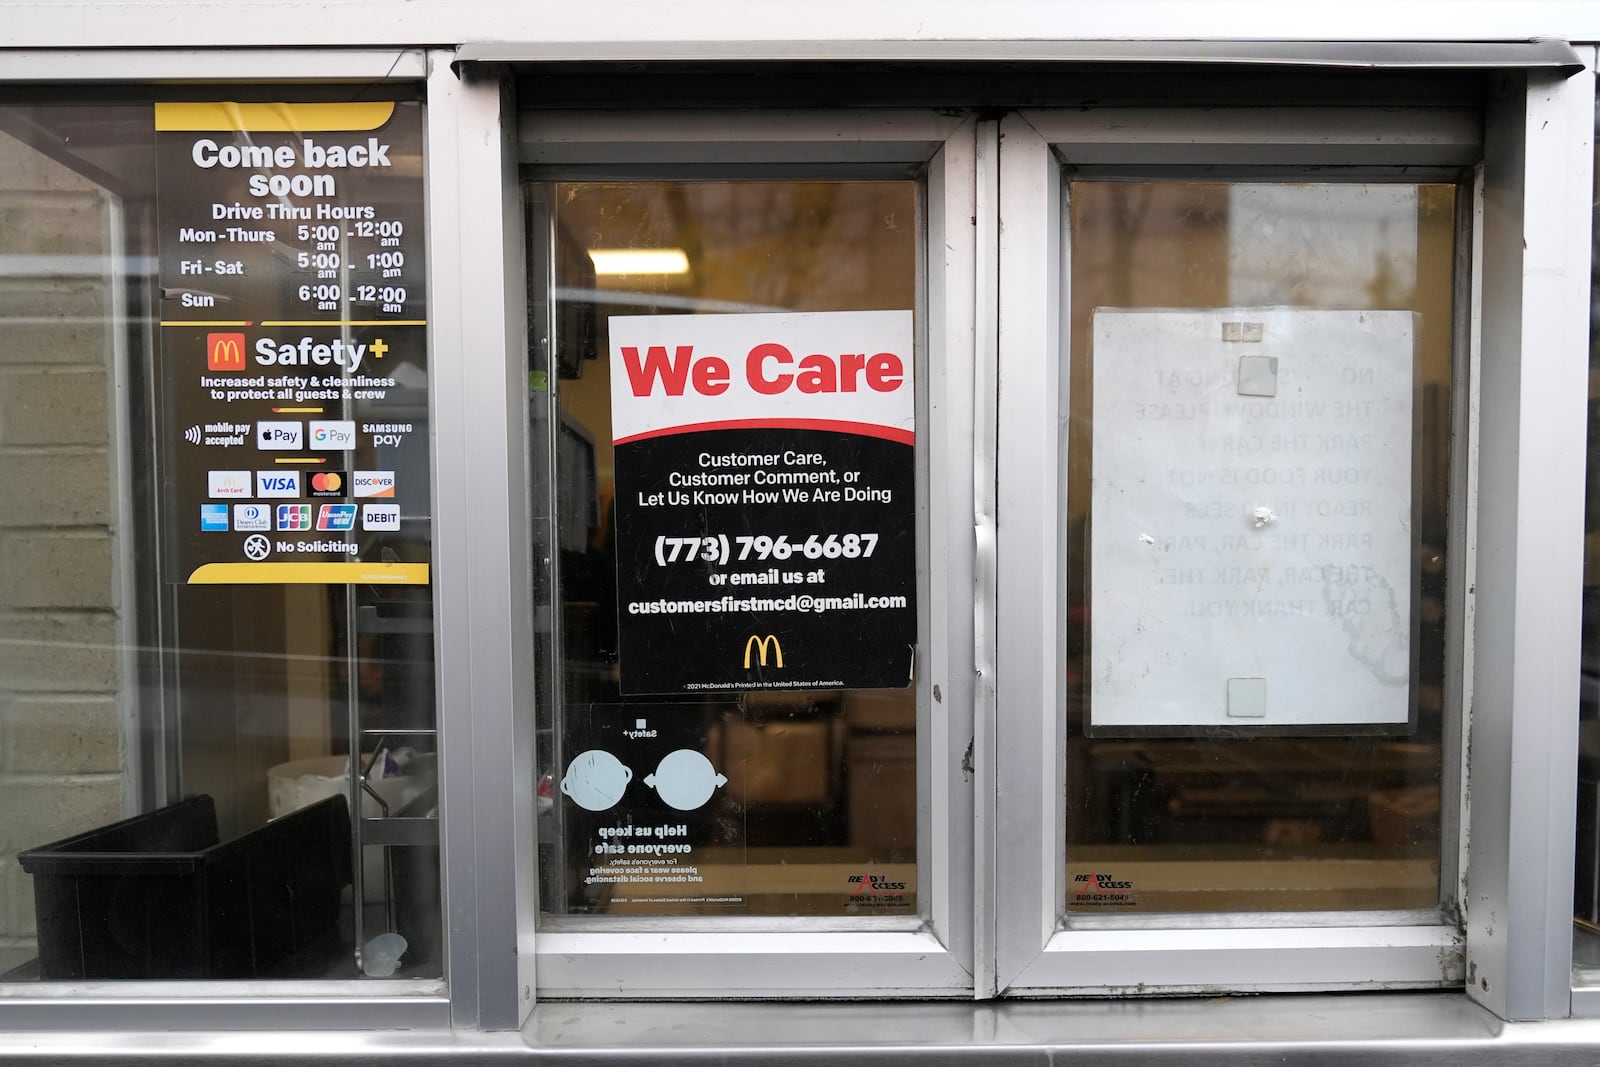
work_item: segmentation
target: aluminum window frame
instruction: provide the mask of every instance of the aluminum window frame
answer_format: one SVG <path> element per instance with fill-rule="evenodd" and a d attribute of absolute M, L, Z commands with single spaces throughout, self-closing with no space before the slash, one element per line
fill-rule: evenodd
<path fill-rule="evenodd" d="M 477 936 L 485 921 L 505 917 L 531 898 L 531 858 L 524 878 L 516 874 L 518 828 L 513 809 L 526 793 L 526 824 L 532 825 L 532 785 L 521 791 L 504 755 L 515 752 L 515 718 L 504 709 L 521 696 L 514 655 L 482 656 L 480 651 L 517 633 L 505 589 L 505 570 L 484 574 L 496 541 L 515 570 L 517 540 L 510 520 L 487 535 L 466 518 L 465 486 L 441 486 L 440 473 L 471 452 L 477 478 L 493 478 L 496 469 L 468 447 L 470 427 L 493 434 L 480 420 L 486 389 L 464 372 L 456 382 L 437 372 L 430 401 L 434 443 L 435 607 L 439 617 L 464 619 L 461 631 L 441 626 L 436 641 L 441 768 L 441 892 L 446 943 L 445 978 L 434 980 L 337 980 L 95 981 L 0 983 L 0 1028 L 9 1030 L 208 1029 L 212 1030 L 516 1028 L 531 1008 L 531 976 L 518 983 L 533 957 L 510 938 Z M 486 179 L 505 131 L 498 84 L 469 84 L 456 76 L 453 50 L 375 49 L 279 49 L 13 53 L 0 54 L 0 82 L 24 90 L 44 84 L 129 85 L 213 86 L 217 96 L 313 83 L 334 86 L 399 80 L 426 84 L 424 204 L 430 233 L 428 337 L 436 372 L 459 363 L 505 365 L 504 353 L 524 337 L 520 328 L 500 333 L 507 309 L 521 306 L 505 293 L 507 279 L 520 278 L 522 258 L 515 227 L 505 227 L 506 204 L 472 186 L 474 182 L 512 189 L 513 183 Z M 488 263 L 478 250 L 490 226 L 496 241 L 513 243 L 505 262 Z M 497 588 L 508 603 L 493 616 L 480 605 Z M 467 863 L 467 844 L 491 860 Z M 515 477 L 509 452 L 503 477 Z"/>
<path fill-rule="evenodd" d="M 1446 914 L 1396 912 L 1151 917 L 1064 922 L 1066 727 L 1059 665 L 1064 662 L 1063 496 L 1066 338 L 1061 320 L 1068 302 L 1063 168 L 1085 177 L 1318 176 L 1332 166 L 1342 178 L 1395 176 L 1397 163 L 1410 167 L 1401 180 L 1423 180 L 1433 168 L 1459 171 L 1485 159 L 1488 189 L 1511 180 L 1490 151 L 1496 137 L 1519 146 L 1533 122 L 1490 110 L 1490 144 L 1480 143 L 1480 123 L 1470 110 L 1278 108 L 1114 109 L 1020 112 L 1004 120 L 1001 173 L 999 559 L 999 703 L 1030 712 L 1000 719 L 997 736 L 997 864 L 1016 873 L 1015 891 L 997 905 L 997 993 L 1019 995 L 1233 992 L 1457 986 L 1474 971 L 1474 929 L 1482 940 L 1494 899 L 1474 898 L 1464 937 Z M 1472 510 L 1479 493 L 1535 488 L 1500 470 L 1472 486 L 1480 429 L 1497 426 L 1512 402 L 1499 399 L 1458 413 L 1451 526 L 1469 580 L 1453 583 L 1448 664 L 1464 676 L 1457 686 L 1462 731 L 1476 689 L 1516 667 L 1502 653 L 1474 660 L 1474 635 L 1461 622 L 1483 617 L 1482 574 L 1506 569 L 1504 558 L 1472 556 L 1473 542 L 1505 522 L 1503 509 Z M 1447 902 L 1452 879 L 1449 827 L 1458 824 L 1456 872 L 1492 869 L 1511 840 L 1473 841 L 1467 796 L 1479 813 L 1510 807 L 1511 784 L 1496 789 L 1488 769 L 1471 763 L 1473 790 L 1451 788 L 1452 749 L 1447 735 L 1445 754 L 1446 805 L 1441 877 Z M 1498 322 L 1521 317 L 1520 304 L 1545 280 L 1496 265 L 1480 281 L 1482 292 L 1501 291 L 1516 305 L 1492 308 Z M 1479 393 L 1475 343 L 1463 334 L 1455 389 L 1477 401 Z M 1499 85 L 1528 85 L 1558 96 L 1570 92 L 1561 77 L 1496 75 Z M 1554 532 L 1546 545 L 1516 545 L 1521 564 L 1561 558 Z M 1498 364 L 1513 363 L 1548 338 L 1542 334 L 1495 353 Z M 1517 768 L 1517 787 L 1554 789 L 1541 769 Z M 1537 863 L 1538 885 L 1546 886 L 1561 858 L 1553 847 Z M 1554 962 L 1522 941 L 1528 967 L 1549 972 Z M 1462 318 L 1485 302 L 1476 287 L 1456 312 Z M 1560 587 L 1548 574 L 1523 579 L 1543 593 Z M 1546 134 L 1553 146 L 1570 144 L 1570 127 Z M 1047 458 L 1033 470 L 1013 460 L 1018 455 Z M 1545 180 L 1529 166 L 1515 182 Z M 1570 436 L 1569 419 L 1545 427 Z M 1037 797 L 1055 798 L 1041 820 Z M 1473 225 L 1474 240 L 1495 226 Z M 1519 1008 L 1486 999 L 1496 1011 Z M 1537 715 L 1518 704 L 1519 720 Z"/>
<path fill-rule="evenodd" d="M 927 233 L 920 243 L 919 437 L 927 450 L 918 472 L 918 510 L 929 540 L 918 582 L 928 621 L 918 672 L 918 915 L 899 917 L 540 917 L 536 941 L 540 997 L 616 998 L 971 997 L 973 793 L 962 766 L 972 737 L 973 619 L 968 605 L 974 570 L 972 526 L 974 374 L 974 119 L 922 111 L 664 111 L 611 113 L 524 111 L 517 122 L 521 158 L 528 181 L 924 177 Z"/>
<path fill-rule="evenodd" d="M 1571 1012 L 1573 1016 L 1586 1017 L 1600 1017 L 1600 969 L 1582 968 L 1574 964 L 1572 971 L 1571 994 Z M 1592 82 L 1596 68 L 1600 63 L 1600 48 L 1591 45 L 1578 48 L 1588 68 Z M 1586 163 L 1591 182 L 1595 180 L 1594 169 L 1594 145 L 1590 143 Z M 1595 98 L 1595 122 L 1600 124 L 1600 95 Z M 1593 239 L 1591 235 L 1590 255 L 1592 259 Z M 1574 854 L 1574 874 L 1578 857 Z M 1600 93 L 1600 83 L 1593 87 Z M 1595 442 L 1590 441 L 1588 447 L 1593 448 Z M 1591 209 L 1591 224 L 1595 217 Z M 1591 335 L 1590 345 L 1595 342 Z"/>
<path fill-rule="evenodd" d="M 1080 946 L 1050 951 L 1039 904 L 1052 901 L 1045 863 L 1034 864 L 1019 891 L 995 861 L 1039 840 L 1054 749 L 1017 745 L 1014 708 L 1047 707 L 1058 624 L 1017 573 L 1030 557 L 1017 551 L 1053 538 L 1054 512 L 987 451 L 1040 439 L 1015 417 L 1042 418 L 1060 396 L 1011 387 L 1051 378 L 1028 345 L 1059 353 L 1060 329 L 1038 313 L 1063 297 L 1058 226 L 998 228 L 1000 197 L 1046 218 L 1058 175 L 1039 114 L 1006 118 L 1006 167 L 998 166 L 1001 123 L 981 121 L 939 143 L 898 128 L 909 113 L 889 113 L 868 137 L 863 113 L 831 113 L 802 137 L 772 135 L 772 112 L 723 129 L 723 143 L 762 170 L 762 145 L 801 140 L 838 166 L 892 164 L 895 155 L 850 158 L 872 140 L 945 153 L 938 180 L 929 174 L 930 224 L 936 186 L 949 224 L 929 234 L 928 288 L 942 271 L 948 300 L 925 299 L 929 352 L 940 334 L 950 359 L 928 406 L 948 430 L 950 464 L 929 463 L 930 533 L 946 540 L 948 577 L 928 590 L 946 613 L 937 639 L 976 660 L 947 676 L 936 762 L 919 758 L 919 771 L 952 786 L 940 824 L 944 853 L 918 851 L 950 887 L 935 918 L 946 940 L 899 930 L 813 932 L 805 923 L 688 936 L 645 928 L 607 933 L 535 931 L 531 907 L 532 757 L 517 722 L 532 704 L 532 675 L 519 658 L 532 624 L 523 584 L 529 520 L 509 495 L 491 523 L 467 522 L 468 505 L 522 484 L 522 262 L 512 99 L 494 68 L 460 64 L 449 49 L 290 49 L 7 52 L 0 77 L 24 83 L 203 82 L 228 87 L 426 78 L 434 398 L 436 611 L 462 628 L 438 639 L 447 983 L 251 982 L 28 983 L 0 986 L 0 1025 L 12 1031 L 69 1030 L 514 1028 L 528 1016 L 534 993 L 533 965 L 581 948 L 592 976 L 625 973 L 629 960 L 673 958 L 699 986 L 640 996 L 966 996 L 949 965 L 979 974 L 976 995 L 1113 994 L 1176 959 L 1194 984 L 1146 984 L 1146 990 L 1292 988 L 1385 958 L 1398 985 L 1449 949 L 1418 925 L 1153 931 L 1084 930 Z M 1472 690 L 1471 809 L 1462 827 L 1471 884 L 1465 950 L 1483 982 L 1467 992 L 1504 1019 L 1600 1014 L 1600 991 L 1573 983 L 1570 944 L 1574 769 L 1567 726 L 1575 725 L 1581 522 L 1522 523 L 1518 515 L 1548 503 L 1551 486 L 1582 486 L 1586 425 L 1567 399 L 1588 394 L 1582 318 L 1587 308 L 1587 230 L 1574 242 L 1571 218 L 1586 217 L 1596 50 L 1586 46 L 1584 71 L 1504 74 L 1487 116 L 1471 318 L 1482 321 L 1483 390 L 1472 373 L 1471 400 L 1482 405 L 1467 454 L 1513 456 L 1482 469 L 1476 492 L 1493 502 L 1466 532 L 1479 540 L 1478 593 L 1463 617 L 1492 615 L 1464 668 Z M 1074 987 L 1062 971 L 1121 964 L 1094 986 Z M 1287 947 L 1294 966 L 1258 971 L 1263 952 Z M 962 786 L 970 736 L 978 795 Z M 720 963 L 741 977 L 798 976 L 736 986 Z M 1502 733 L 1479 732 L 1481 719 L 1500 714 Z M 774 173 L 793 174 L 793 158 L 765 161 Z M 937 966 L 913 958 L 930 947 L 945 956 Z M 545 996 L 584 989 L 546 981 Z M 1026 638 L 1023 615 L 1043 628 Z"/>

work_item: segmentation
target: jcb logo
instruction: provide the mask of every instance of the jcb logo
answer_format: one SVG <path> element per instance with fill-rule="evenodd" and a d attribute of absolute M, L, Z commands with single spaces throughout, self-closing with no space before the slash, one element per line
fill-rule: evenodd
<path fill-rule="evenodd" d="M 214 371 L 239 371 L 245 369 L 245 336 L 241 333 L 208 333 L 207 338 L 207 361 L 208 369 Z"/>
<path fill-rule="evenodd" d="M 770 649 L 774 659 L 774 665 L 781 669 L 784 665 L 782 649 L 776 635 L 770 634 L 763 638 L 753 634 L 748 638 L 744 650 L 743 665 L 744 669 L 750 670 L 753 650 L 757 655 L 759 665 L 765 668 L 768 664 L 768 654 Z"/>

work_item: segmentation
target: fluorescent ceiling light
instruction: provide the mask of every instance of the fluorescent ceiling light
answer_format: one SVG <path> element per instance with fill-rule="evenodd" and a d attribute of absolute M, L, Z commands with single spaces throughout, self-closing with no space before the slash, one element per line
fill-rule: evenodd
<path fill-rule="evenodd" d="M 689 263 L 685 252 L 680 249 L 590 249 L 588 254 L 592 261 L 597 275 L 603 276 L 626 275 L 664 275 L 687 274 L 689 270 Z"/>

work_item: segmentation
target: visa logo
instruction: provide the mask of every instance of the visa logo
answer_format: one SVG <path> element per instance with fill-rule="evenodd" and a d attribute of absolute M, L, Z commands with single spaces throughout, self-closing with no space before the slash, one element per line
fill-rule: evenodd
<path fill-rule="evenodd" d="M 286 504 L 276 506 L 276 530 L 281 531 L 306 531 L 311 529 L 311 504 Z"/>
<path fill-rule="evenodd" d="M 357 510 L 356 504 L 324 504 L 319 506 L 316 529 L 320 531 L 348 531 L 353 528 Z"/>
<path fill-rule="evenodd" d="M 256 496 L 261 497 L 296 497 L 300 495 L 300 471 L 256 471 Z"/>
<path fill-rule="evenodd" d="M 225 504 L 202 504 L 201 509 L 201 531 L 226 531 L 230 530 L 229 519 L 229 506 Z"/>

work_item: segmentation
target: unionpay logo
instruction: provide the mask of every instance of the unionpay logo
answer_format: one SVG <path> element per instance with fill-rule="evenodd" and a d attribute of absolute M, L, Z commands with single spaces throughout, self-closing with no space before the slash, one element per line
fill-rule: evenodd
<path fill-rule="evenodd" d="M 400 509 L 398 504 L 364 504 L 362 508 L 362 529 L 369 531 L 398 531 L 400 527 Z"/>
<path fill-rule="evenodd" d="M 347 476 L 345 471 L 319 471 L 308 475 L 308 486 L 307 495 L 314 498 L 347 497 Z"/>
<path fill-rule="evenodd" d="M 311 530 L 312 521 L 310 504 L 283 504 L 276 507 L 276 530 L 281 531 L 299 532 Z"/>
<path fill-rule="evenodd" d="M 233 508 L 233 528 L 238 531 L 267 531 L 271 529 L 271 506 L 256 504 L 235 504 Z"/>
<path fill-rule="evenodd" d="M 318 531 L 348 531 L 353 528 L 357 509 L 354 504 L 324 504 L 319 507 L 316 526 Z"/>
<path fill-rule="evenodd" d="M 310 448 L 322 450 L 337 450 L 354 448 L 354 422 L 346 420 L 329 421 L 313 420 L 310 424 Z"/>
<path fill-rule="evenodd" d="M 209 496 L 216 498 L 247 498 L 251 496 L 251 477 L 249 471 L 209 471 L 208 476 Z"/>
<path fill-rule="evenodd" d="M 201 509 L 201 530 L 211 532 L 225 532 L 230 529 L 229 518 L 229 506 L 225 504 L 202 504 Z"/>
<path fill-rule="evenodd" d="M 298 497 L 300 493 L 300 471 L 256 471 L 256 495 L 263 498 L 284 497 Z"/>
<path fill-rule="evenodd" d="M 393 471 L 358 471 L 354 472 L 354 494 L 357 498 L 370 497 L 394 497 L 396 479 Z"/>
<path fill-rule="evenodd" d="M 264 421 L 257 423 L 257 447 L 262 450 L 300 450 L 303 446 L 303 423 L 296 421 Z"/>
<path fill-rule="evenodd" d="M 207 366 L 210 371 L 241 371 L 245 369 L 245 335 L 241 333 L 207 333 Z"/>

